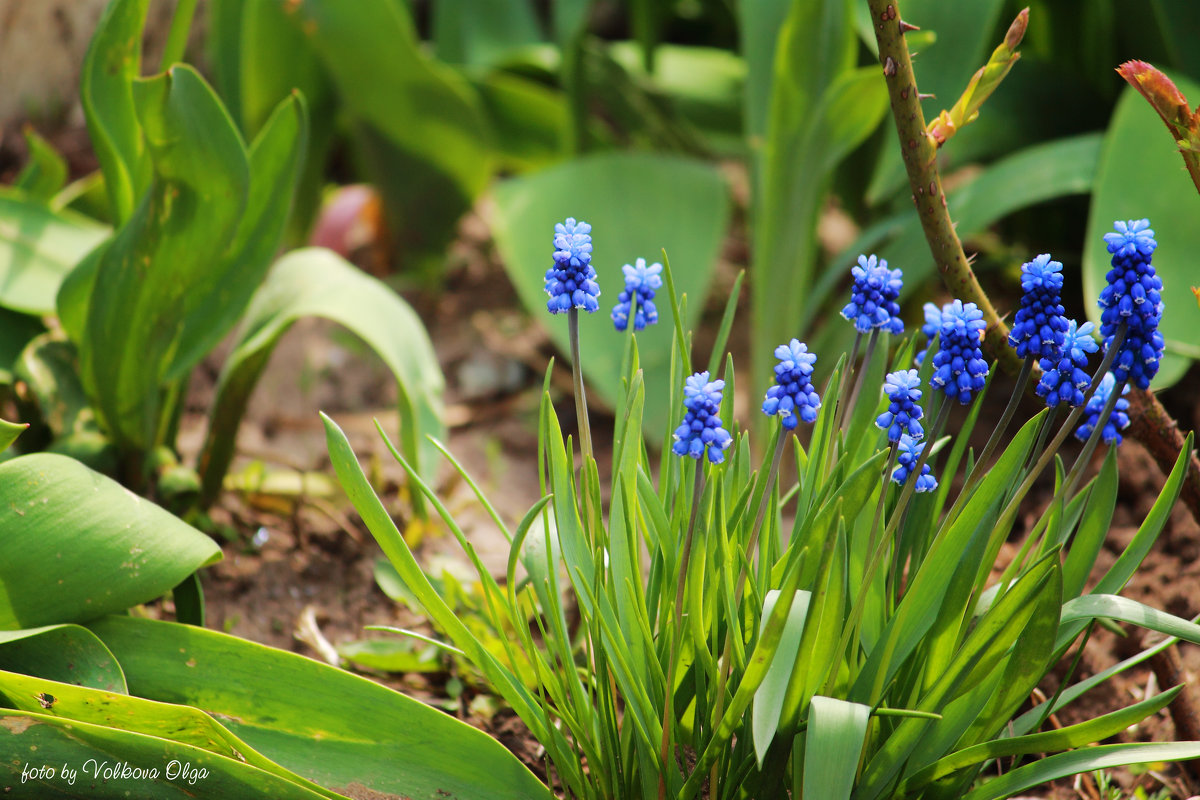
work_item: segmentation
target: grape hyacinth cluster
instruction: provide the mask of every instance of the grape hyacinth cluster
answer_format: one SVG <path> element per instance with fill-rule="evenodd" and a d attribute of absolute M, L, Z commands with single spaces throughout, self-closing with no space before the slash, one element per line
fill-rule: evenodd
<path fill-rule="evenodd" d="M 933 360 L 934 372 L 930 381 L 932 386 L 942 390 L 948 398 L 966 405 L 985 387 L 988 367 L 982 356 L 981 343 L 986 324 L 983 320 L 982 313 L 973 302 L 964 304 L 957 298 L 944 307 L 942 313 L 942 323 L 939 333 L 941 345 Z"/>
<path fill-rule="evenodd" d="M 1043 374 L 1035 389 L 1036 394 L 1045 399 L 1046 405 L 1052 408 L 1060 404 L 1077 408 L 1085 403 L 1084 393 L 1090 385 L 1091 377 L 1085 370 L 1088 364 L 1088 354 L 1098 351 L 1098 346 L 1093 336 L 1094 326 L 1090 321 L 1078 326 L 1074 320 L 1070 320 L 1061 348 L 1055 358 L 1042 358 L 1040 364 Z"/>
<path fill-rule="evenodd" d="M 1008 340 L 1010 345 L 1014 347 L 1019 358 L 1055 359 L 1060 352 L 1068 325 L 1061 299 L 1061 292 L 1063 284 L 1062 263 L 1051 260 L 1050 254 L 1042 254 L 1022 265 L 1021 274 L 1022 297 Z"/>
<path fill-rule="evenodd" d="M 622 267 L 625 278 L 625 286 L 611 312 L 611 318 L 617 331 L 625 331 L 628 326 L 632 300 L 636 294 L 636 308 L 633 321 L 635 331 L 643 330 L 647 326 L 658 322 L 658 314 L 654 300 L 656 291 L 664 285 L 661 274 L 663 268 L 661 263 L 655 263 L 648 266 L 644 258 L 637 258 L 634 266 L 627 264 Z"/>
<path fill-rule="evenodd" d="M 1101 425 L 1099 417 L 1115 388 L 1117 381 L 1114 373 L 1110 371 L 1104 377 L 1094 393 L 1088 401 L 1084 411 L 1084 421 L 1076 430 L 1074 434 L 1077 439 L 1087 441 L 1098 424 L 1102 429 L 1101 440 L 1107 444 L 1118 447 L 1124 439 L 1119 432 L 1131 423 L 1128 415 L 1129 401 L 1121 397 L 1117 399 L 1114 409 L 1107 420 Z M 1124 383 L 1122 394 L 1129 392 L 1129 385 Z"/>
<path fill-rule="evenodd" d="M 866 333 L 874 329 L 880 329 L 893 334 L 901 334 L 904 328 L 898 303 L 899 295 L 903 287 L 903 276 L 901 270 L 888 268 L 886 260 L 878 259 L 876 255 L 859 255 L 857 266 L 852 267 L 853 284 L 851 292 L 851 301 L 841 311 L 842 316 L 853 323 L 858 333 Z"/>
<path fill-rule="evenodd" d="M 923 416 L 923 410 L 919 404 L 922 394 L 920 387 L 920 378 L 916 369 L 909 369 L 891 373 L 886 376 L 884 389 L 889 399 L 888 409 L 876 419 L 876 426 L 887 431 L 888 442 L 896 443 L 905 435 L 917 440 L 924 436 L 924 431 L 919 421 Z"/>
<path fill-rule="evenodd" d="M 925 442 L 903 433 L 898 442 L 897 464 L 892 473 L 892 479 L 895 483 L 903 485 L 912 473 L 920 459 Z M 931 491 L 937 488 L 938 484 L 936 479 L 931 473 L 931 466 L 927 463 L 922 466 L 921 473 L 916 477 L 915 491 L 919 493 Z"/>
<path fill-rule="evenodd" d="M 724 386 L 724 380 L 710 381 L 708 370 L 691 375 L 685 382 L 684 403 L 687 410 L 684 419 L 674 432 L 673 452 L 681 456 L 689 456 L 697 460 L 706 455 L 711 463 L 718 464 L 724 461 L 724 451 L 732 444 L 732 436 L 723 428 L 719 412 Z"/>
<path fill-rule="evenodd" d="M 800 420 L 810 424 L 816 421 L 817 413 L 821 406 L 819 397 L 811 381 L 816 355 L 807 351 L 807 345 L 794 338 L 788 344 L 778 346 L 773 353 L 779 362 L 774 369 L 776 385 L 769 388 L 762 406 L 762 412 L 769 416 L 780 416 L 783 429 L 794 430 Z"/>
<path fill-rule="evenodd" d="M 1112 267 L 1107 275 L 1107 286 L 1100 292 L 1099 305 L 1102 310 L 1100 331 L 1106 350 L 1110 348 L 1121 325 L 1126 327 L 1125 336 L 1113 361 L 1112 371 L 1116 381 L 1122 382 L 1130 381 L 1142 389 L 1147 389 L 1152 378 L 1157 374 L 1164 349 L 1164 340 L 1158 329 L 1163 310 L 1161 295 L 1162 283 L 1151 263 L 1151 257 L 1157 245 L 1147 219 L 1114 222 L 1115 231 L 1104 236 Z"/>
<path fill-rule="evenodd" d="M 545 290 L 549 298 L 547 305 L 549 312 L 556 314 L 566 312 L 573 308 L 580 308 L 590 313 L 599 310 L 598 298 L 600 291 L 595 270 L 591 265 L 592 244 L 590 224 L 569 217 L 564 222 L 555 225 L 553 267 L 545 272 Z"/>

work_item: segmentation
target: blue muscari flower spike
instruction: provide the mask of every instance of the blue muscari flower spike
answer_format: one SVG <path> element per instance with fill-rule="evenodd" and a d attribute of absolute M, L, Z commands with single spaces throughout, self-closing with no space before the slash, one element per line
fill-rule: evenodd
<path fill-rule="evenodd" d="M 975 303 L 963 303 L 956 299 L 943 308 L 942 325 L 939 334 L 941 341 L 940 348 L 934 357 L 934 372 L 930 380 L 931 385 L 945 392 L 948 399 L 956 399 L 963 405 L 969 404 L 976 393 L 980 392 L 985 386 L 988 367 L 983 358 L 980 345 L 986 325 Z"/>
<path fill-rule="evenodd" d="M 675 442 L 672 449 L 676 454 L 699 459 L 706 454 L 710 462 L 716 464 L 725 460 L 723 451 L 731 445 L 732 437 L 722 426 L 719 412 L 724 384 L 723 380 L 710 381 L 708 370 L 688 377 L 685 382 L 684 401 L 687 412 L 683 421 L 674 432 Z"/>
<path fill-rule="evenodd" d="M 1075 408 L 1085 403 L 1084 392 L 1091 383 L 1091 377 L 1087 374 L 1088 354 L 1099 350 L 1093 335 L 1094 325 L 1089 321 L 1079 327 L 1074 320 L 1070 320 L 1062 347 L 1055 358 L 1043 358 L 1040 363 L 1043 374 L 1035 389 L 1038 396 L 1045 398 L 1047 406 L 1052 407 L 1062 403 Z"/>
<path fill-rule="evenodd" d="M 769 416 L 780 415 L 783 429 L 794 430 L 801 420 L 810 424 L 816 421 L 820 399 L 811 381 L 816 355 L 807 351 L 807 345 L 793 338 L 788 344 L 777 347 L 773 353 L 780 362 L 774 368 L 776 385 L 769 388 L 762 406 L 763 413 Z"/>
<path fill-rule="evenodd" d="M 907 434 L 903 434 L 899 441 L 897 464 L 891 475 L 893 482 L 902 485 L 906 482 L 914 469 L 926 442 L 915 439 Z M 930 465 L 926 462 L 916 480 L 915 491 L 919 493 L 931 491 L 937 488 L 937 480 L 931 473 Z"/>
<path fill-rule="evenodd" d="M 564 313 L 573 308 L 582 308 L 590 313 L 599 310 L 598 299 L 600 292 L 595 270 L 591 265 L 592 241 L 590 234 L 591 227 L 588 223 L 568 218 L 563 223 L 555 224 L 554 251 L 555 266 L 546 271 L 544 288 L 550 299 L 546 305 L 551 313 Z"/>
<path fill-rule="evenodd" d="M 1023 293 L 1008 340 L 1015 349 L 1019 358 L 1053 359 L 1062 345 L 1067 326 L 1067 321 L 1061 299 L 1061 290 L 1063 285 L 1062 263 L 1051 260 L 1050 254 L 1042 254 L 1022 266 L 1021 284 Z"/>
<path fill-rule="evenodd" d="M 1165 343 L 1158 329 L 1163 310 L 1161 295 L 1162 283 L 1151 263 L 1151 256 L 1157 245 L 1147 219 L 1114 222 L 1115 232 L 1104 235 L 1112 266 L 1107 275 L 1107 285 L 1102 291 L 1098 302 L 1102 310 L 1100 333 L 1108 350 L 1122 321 L 1127 326 L 1125 338 L 1113 361 L 1112 371 L 1117 381 L 1129 381 L 1143 389 L 1148 388 L 1151 379 L 1157 374 Z"/>
<path fill-rule="evenodd" d="M 1077 429 L 1074 434 L 1077 439 L 1087 441 L 1098 423 L 1100 414 L 1115 388 L 1116 380 L 1113 372 L 1107 372 L 1089 401 L 1084 412 L 1085 416 L 1084 421 Z M 1121 397 L 1117 401 L 1112 413 L 1103 426 L 1101 437 L 1105 443 L 1118 447 L 1124 439 L 1118 431 L 1125 428 L 1131 423 L 1128 415 L 1129 401 Z M 1129 392 L 1129 387 L 1126 383 L 1123 388 L 1122 394 Z"/>
<path fill-rule="evenodd" d="M 940 331 L 942 320 L 942 309 L 930 302 L 926 302 L 923 306 L 925 321 L 921 328 L 921 332 L 926 338 L 926 347 L 916 353 L 914 360 L 916 365 L 920 367 L 929 348 Z"/>
<path fill-rule="evenodd" d="M 876 426 L 887 431 L 888 441 L 897 443 L 905 433 L 916 440 L 924 436 L 923 428 L 918 421 L 923 417 L 923 410 L 918 403 L 922 396 L 920 388 L 920 378 L 917 369 L 909 369 L 891 373 L 886 376 L 884 388 L 890 402 L 887 410 L 876 419 Z"/>
<path fill-rule="evenodd" d="M 900 334 L 905 330 L 897 301 L 903 285 L 903 276 L 901 270 L 888 268 L 886 260 L 878 259 L 876 255 L 859 255 L 857 266 L 851 268 L 853 279 L 851 302 L 844 307 L 840 315 L 853 322 L 858 333 L 866 333 L 876 327 L 892 334 Z"/>
<path fill-rule="evenodd" d="M 658 314 L 654 300 L 656 290 L 662 287 L 662 264 L 656 263 L 647 266 L 644 258 L 638 258 L 633 266 L 627 264 L 622 267 L 625 278 L 625 287 L 619 295 L 618 300 L 611 313 L 611 318 L 617 330 L 625 331 L 628 325 L 632 297 L 637 294 L 637 305 L 634 317 L 634 329 L 638 331 L 658 322 Z"/>

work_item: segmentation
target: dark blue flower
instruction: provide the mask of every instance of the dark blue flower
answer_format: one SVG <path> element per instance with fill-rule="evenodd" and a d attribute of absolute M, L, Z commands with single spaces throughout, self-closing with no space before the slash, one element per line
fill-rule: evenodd
<path fill-rule="evenodd" d="M 957 299 L 943 307 L 942 324 L 939 332 L 940 348 L 934 357 L 934 372 L 930 380 L 931 385 L 944 391 L 948 399 L 956 399 L 963 405 L 969 404 L 973 397 L 985 387 L 988 367 L 983 358 L 980 345 L 986 325 L 982 318 L 982 313 L 974 303 L 963 303 Z"/>
<path fill-rule="evenodd" d="M 923 416 L 923 410 L 919 404 L 922 394 L 919 374 L 915 368 L 891 373 L 886 376 L 884 388 L 890 402 L 887 410 L 876 419 L 876 426 L 887 431 L 888 441 L 893 442 L 899 441 L 902 435 L 906 434 L 918 440 L 925 434 L 919 421 Z"/>
<path fill-rule="evenodd" d="M 1073 407 L 1083 405 L 1085 401 L 1084 391 L 1090 386 L 1091 378 L 1085 371 L 1088 363 L 1088 354 L 1099 350 L 1093 335 L 1094 325 L 1089 321 L 1078 327 L 1074 320 L 1070 320 L 1063 344 L 1056 358 L 1043 358 L 1040 363 L 1043 374 L 1034 392 L 1045 399 L 1047 406 L 1053 407 L 1061 403 Z"/>
<path fill-rule="evenodd" d="M 904 329 L 897 301 L 903 286 L 903 276 L 900 269 L 888 269 L 887 262 L 874 256 L 859 255 L 857 266 L 851 268 L 853 279 L 851 302 L 845 306 L 841 313 L 844 318 L 853 322 L 857 331 L 864 334 L 875 328 L 899 335 Z"/>
<path fill-rule="evenodd" d="M 807 345 L 793 338 L 789 343 L 775 348 L 774 355 L 780 361 L 774 368 L 776 385 L 769 388 L 762 406 L 763 414 L 780 416 L 782 425 L 787 430 L 795 429 L 801 420 L 810 424 L 815 422 L 820 404 L 820 399 L 811 381 L 816 355 L 807 351 Z"/>
<path fill-rule="evenodd" d="M 1111 395 L 1115 387 L 1116 379 L 1113 372 L 1107 372 L 1089 401 L 1084 412 L 1084 421 L 1077 429 L 1074 435 L 1078 439 L 1086 442 L 1099 422 L 1099 417 Z M 1103 426 L 1101 437 L 1105 443 L 1118 447 L 1124 439 L 1119 432 L 1131 423 L 1128 415 L 1129 401 L 1121 397 L 1116 402 L 1113 412 Z M 1129 392 L 1129 386 L 1124 384 L 1122 394 Z"/>
<path fill-rule="evenodd" d="M 1016 313 L 1008 341 L 1015 348 L 1019 358 L 1055 359 L 1068 326 L 1061 300 L 1061 290 L 1063 285 L 1062 264 L 1051 259 L 1049 254 L 1042 254 L 1022 266 L 1021 284 L 1023 292 L 1020 307 Z"/>
<path fill-rule="evenodd" d="M 1143 389 L 1148 388 L 1150 381 L 1157 373 L 1164 348 L 1163 338 L 1158 329 L 1163 310 L 1161 295 L 1162 283 L 1151 263 L 1151 256 L 1157 244 L 1147 219 L 1114 222 L 1116 232 L 1104 235 L 1112 266 L 1107 275 L 1107 285 L 1102 291 L 1098 302 L 1102 310 L 1100 333 L 1108 350 L 1121 324 L 1126 325 L 1126 336 L 1114 358 L 1112 370 L 1117 381 L 1129 381 Z"/>
<path fill-rule="evenodd" d="M 625 278 L 625 287 L 620 294 L 617 303 L 612 310 L 611 318 L 617 330 L 624 331 L 628 325 L 632 298 L 636 293 L 637 303 L 634 319 L 634 329 L 639 331 L 658 321 L 658 314 L 654 300 L 656 290 L 662 287 L 663 283 L 661 275 L 662 266 L 659 262 L 647 266 L 644 258 L 638 258 L 633 266 L 627 264 L 622 267 Z"/>
<path fill-rule="evenodd" d="M 556 224 L 554 241 L 555 251 L 553 256 L 555 265 L 545 273 L 545 291 L 549 295 L 548 310 L 552 313 L 563 313 L 573 308 L 582 308 L 590 313 L 599 310 L 598 299 L 600 292 L 595 270 L 591 265 L 592 241 L 590 235 L 591 227 L 588 223 L 569 218 L 563 223 Z"/>
<path fill-rule="evenodd" d="M 928 302 L 923 305 L 925 321 L 921 328 L 921 332 L 926 338 L 926 347 L 916 353 L 914 361 L 920 367 L 929 348 L 940 331 L 942 320 L 942 310 L 933 303 Z"/>
<path fill-rule="evenodd" d="M 691 376 L 685 381 L 684 402 L 687 412 L 683 421 L 674 432 L 675 442 L 672 449 L 676 454 L 699 459 L 706 454 L 711 463 L 721 463 L 724 459 L 723 451 L 731 445 L 732 437 L 722 426 L 719 412 L 724 384 L 723 380 L 709 381 L 709 371 L 704 371 Z"/>
<path fill-rule="evenodd" d="M 897 465 L 893 471 L 891 477 L 894 482 L 901 485 L 905 483 L 913 471 L 919 459 L 925 443 L 906 434 L 902 434 L 898 444 Z M 916 478 L 915 492 L 927 492 L 936 489 L 938 484 L 936 479 L 931 473 L 930 465 L 926 463 L 922 468 L 921 474 Z"/>

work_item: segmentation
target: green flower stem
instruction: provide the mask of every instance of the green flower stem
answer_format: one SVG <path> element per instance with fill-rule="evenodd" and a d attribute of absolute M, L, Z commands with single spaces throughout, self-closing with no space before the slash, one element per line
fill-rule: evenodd
<path fill-rule="evenodd" d="M 879 339 L 879 329 L 875 328 L 870 333 L 861 368 L 857 372 L 854 384 L 848 399 L 844 404 L 839 406 L 838 429 L 843 428 L 847 415 L 852 413 L 849 409 L 853 408 L 861 391 L 863 383 Z"/>
<path fill-rule="evenodd" d="M 984 448 L 976 460 L 964 483 L 963 490 L 964 494 L 984 473 L 980 468 L 990 457 L 1003 437 L 1020 401 L 1021 396 L 1025 393 L 1033 366 L 1033 358 L 1026 358 L 1023 363 L 1013 391 L 999 421 Z"/>
<path fill-rule="evenodd" d="M 671 637 L 664 702 L 661 751 L 662 762 L 663 766 L 659 784 L 659 799 L 664 800 L 666 793 L 666 773 L 672 763 L 670 759 L 671 750 L 670 743 L 671 717 L 674 710 L 673 695 L 675 670 L 682 630 L 682 611 L 687 575 L 694 535 L 705 483 L 703 463 L 702 459 L 697 461 L 692 504 L 688 526 L 679 566 L 677 588 L 673 611 L 673 626 L 670 632 Z"/>
<path fill-rule="evenodd" d="M 844 397 L 850 375 L 853 372 L 860 352 L 863 339 L 863 334 L 857 331 L 851 352 L 845 368 L 842 373 L 839 382 L 836 398 L 839 403 L 839 423 L 842 415 L 842 405 L 839 400 Z M 822 395 L 824 397 L 828 396 L 828 386 L 825 386 L 826 394 Z"/>
<path fill-rule="evenodd" d="M 1014 350 L 1007 346 L 1008 329 L 981 288 L 969 264 L 948 212 L 936 159 L 937 142 L 926 130 L 926 123 L 920 103 L 910 55 L 901 25 L 900 0 L 868 0 L 882 70 L 886 81 L 904 163 L 922 227 L 932 255 L 946 287 L 964 302 L 976 302 L 988 324 L 984 343 L 988 352 L 1007 373 L 1014 374 L 1021 368 Z M 1168 474 L 1185 442 L 1178 426 L 1154 396 L 1147 391 L 1136 389 L 1129 394 L 1131 426 L 1129 435 L 1145 445 L 1164 474 Z M 1181 495 L 1194 517 L 1200 521 L 1200 460 L 1193 453 Z"/>
<path fill-rule="evenodd" d="M 594 458 L 586 396 L 582 374 L 580 355 L 580 341 L 578 323 L 578 309 L 573 307 L 567 311 L 569 340 L 571 350 L 573 381 L 581 453 L 585 459 Z"/>
<path fill-rule="evenodd" d="M 165 72 L 173 65 L 183 60 L 189 33 L 199 0 L 179 0 L 176 7 L 161 60 L 160 72 Z"/>
<path fill-rule="evenodd" d="M 1115 409 L 1117 403 L 1128 381 L 1120 381 L 1115 384 L 1087 441 L 1069 471 L 1063 487 L 1063 497 L 1069 499 L 1073 494 L 1101 438 L 1104 427 Z"/>

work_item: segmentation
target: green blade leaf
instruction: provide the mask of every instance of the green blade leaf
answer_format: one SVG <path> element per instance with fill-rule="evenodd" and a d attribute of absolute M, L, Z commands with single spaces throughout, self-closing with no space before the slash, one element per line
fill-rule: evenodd
<path fill-rule="evenodd" d="M 811 592 L 801 590 L 796 592 L 788 613 L 778 647 L 772 659 L 766 675 L 754 695 L 752 706 L 752 731 L 755 754 L 760 768 L 778 729 L 783 702 L 797 657 L 811 598 Z M 779 596 L 778 590 L 769 590 L 765 595 L 760 623 L 764 626 L 770 617 Z"/>
<path fill-rule="evenodd" d="M 79 339 L 81 379 L 106 429 L 119 443 L 145 451 L 159 443 L 161 391 L 189 314 L 206 298 L 192 290 L 202 284 L 235 232 L 244 210 L 249 178 L 244 145 L 215 94 L 194 69 L 178 65 L 163 75 L 136 82 L 134 91 L 140 121 L 155 172 L 150 191 L 98 261 L 89 301 L 85 334 Z"/>
<path fill-rule="evenodd" d="M 808 730 L 805 742 L 804 765 L 804 796 L 826 798 L 830 800 L 848 800 L 853 789 L 869 721 L 870 708 L 864 705 L 821 696 L 814 696 L 811 701 Z"/>
<path fill-rule="evenodd" d="M 335 791 L 351 791 L 355 785 L 430 800 L 455 795 L 464 798 L 550 798 L 550 792 L 512 754 L 486 734 L 417 701 L 355 675 L 300 656 L 191 626 L 124 617 L 107 617 L 91 626 L 124 666 L 131 693 L 151 700 L 195 706 L 218 719 L 235 735 L 278 764 Z"/>
<path fill-rule="evenodd" d="M 1084 621 L 1096 618 L 1107 618 L 1129 623 L 1200 645 L 1200 625 L 1121 596 L 1104 594 L 1088 594 L 1069 601 L 1062 606 L 1060 624 L 1065 628 L 1069 622 Z M 1061 632 L 1054 650 L 1060 650 L 1070 639 Z"/>
<path fill-rule="evenodd" d="M 42 315 L 52 313 L 59 288 L 65 277 L 84 256 L 102 242 L 109 234 L 108 228 L 74 212 L 64 211 L 56 212 L 14 190 L 0 189 L 0 306 L 31 314 Z"/>
<path fill-rule="evenodd" d="M 295 250 L 277 262 L 249 306 L 233 351 L 221 371 L 201 467 L 205 499 L 211 503 L 218 493 L 232 457 L 237 430 L 255 384 L 267 364 L 278 340 L 299 318 L 313 316 L 335 321 L 359 337 L 383 360 L 398 381 L 402 449 L 421 474 L 433 477 L 436 449 L 424 436 L 444 437 L 441 401 L 444 380 L 427 334 L 413 309 L 388 286 L 358 270 L 333 252 L 320 248 Z"/>
<path fill-rule="evenodd" d="M 123 672 L 113 655 L 91 631 L 79 625 L 67 624 L 0 632 L 0 669 L 36 676 L 50 680 L 114 692 L 128 693 Z"/>
<path fill-rule="evenodd" d="M 5 534 L 0 540 L 0 629 L 25 628 L 63 622 L 86 621 L 163 595 L 198 568 L 219 559 L 221 551 L 211 539 L 154 504 L 135 495 L 112 480 L 65 456 L 46 453 L 22 456 L 0 464 L 0 508 L 6 509 Z"/>
<path fill-rule="evenodd" d="M 1160 327 L 1168 352 L 1160 371 L 1150 388 L 1164 389 L 1180 377 L 1186 363 L 1200 355 L 1194 331 L 1200 322 L 1200 311 L 1187 289 L 1197 282 L 1192 254 L 1200 250 L 1200 196 L 1181 165 L 1177 146 L 1165 131 L 1154 109 L 1131 87 L 1127 87 L 1119 100 L 1106 133 L 1090 209 L 1082 263 L 1085 299 L 1098 297 L 1110 268 L 1110 258 L 1102 237 L 1117 220 L 1149 218 L 1159 245 L 1152 256 L 1157 274 L 1162 278 L 1165 310 Z M 1177 75 L 1170 76 L 1188 97 L 1200 97 L 1200 84 Z M 1099 311 L 1094 302 L 1087 302 L 1088 316 L 1099 326 Z"/>
<path fill-rule="evenodd" d="M 719 173 L 708 164 L 651 154 L 606 154 L 588 157 L 502 183 L 495 189 L 496 211 L 492 228 L 506 269 L 524 305 L 543 322 L 558 348 L 569 353 L 565 320 L 547 313 L 544 286 L 545 267 L 552 263 L 554 225 L 570 215 L 593 225 L 595 267 L 602 292 L 600 313 L 580 315 L 583 369 L 594 397 L 611 406 L 617 399 L 625 337 L 614 330 L 608 313 L 624 283 L 620 267 L 643 256 L 649 264 L 661 260 L 663 248 L 669 253 L 677 290 L 690 298 L 685 329 L 697 323 L 729 217 L 728 193 Z M 637 334 L 646 383 L 645 432 L 650 440 L 660 439 L 670 423 L 663 400 L 668 396 L 670 346 L 675 320 L 664 290 L 658 294 L 659 323 Z"/>

